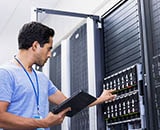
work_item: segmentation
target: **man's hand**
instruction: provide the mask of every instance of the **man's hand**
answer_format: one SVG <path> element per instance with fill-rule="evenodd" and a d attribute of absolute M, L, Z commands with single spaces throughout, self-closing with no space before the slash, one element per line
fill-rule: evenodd
<path fill-rule="evenodd" d="M 61 124 L 63 121 L 65 117 L 67 112 L 71 110 L 71 108 L 67 108 L 57 114 L 52 114 L 54 113 L 50 112 L 49 113 L 45 119 L 43 119 L 43 120 L 47 126 L 48 127 L 52 127 L 50 126 Z"/>
<path fill-rule="evenodd" d="M 96 100 L 99 100 L 99 103 L 102 103 L 106 101 L 113 100 L 115 99 L 116 95 L 115 94 L 111 94 L 116 90 L 112 89 L 108 90 L 104 89 L 102 93 L 98 99 Z"/>
<path fill-rule="evenodd" d="M 116 90 L 113 89 L 109 90 L 105 90 L 105 88 L 102 93 L 97 99 L 97 100 L 89 105 L 89 107 L 100 104 L 106 101 L 113 100 L 115 99 L 116 95 L 115 94 L 111 94 Z"/>

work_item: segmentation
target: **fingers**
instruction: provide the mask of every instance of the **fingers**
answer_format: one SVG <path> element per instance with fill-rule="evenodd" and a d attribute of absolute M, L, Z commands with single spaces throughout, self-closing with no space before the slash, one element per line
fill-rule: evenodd
<path fill-rule="evenodd" d="M 115 91 L 116 91 L 116 89 L 110 89 L 105 91 L 109 91 L 107 92 L 112 93 Z"/>
<path fill-rule="evenodd" d="M 55 114 L 51 112 L 49 112 L 49 113 L 45 119 L 44 119 L 47 124 L 47 126 L 50 126 L 48 127 L 55 125 L 61 124 L 63 121 L 65 117 L 67 112 L 71 110 L 71 108 L 69 107 L 65 109 L 57 114 Z"/>
<path fill-rule="evenodd" d="M 106 91 L 106 96 L 107 94 L 109 96 L 109 100 L 114 100 L 117 96 L 117 95 L 113 93 L 117 90 L 115 89 L 110 89 L 108 90 L 103 90 Z"/>
<path fill-rule="evenodd" d="M 71 111 L 71 108 L 69 107 L 63 110 L 64 111 L 59 112 L 60 115 L 65 116 L 68 111 Z"/>
<path fill-rule="evenodd" d="M 114 94 L 113 96 L 112 94 L 111 100 L 116 100 L 114 99 L 118 96 Z"/>

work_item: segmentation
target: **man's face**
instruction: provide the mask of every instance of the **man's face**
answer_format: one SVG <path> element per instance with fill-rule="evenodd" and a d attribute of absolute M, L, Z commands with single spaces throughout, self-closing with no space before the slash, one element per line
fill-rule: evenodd
<path fill-rule="evenodd" d="M 42 47 L 40 47 L 40 44 L 38 49 L 37 53 L 38 52 L 36 56 L 36 63 L 37 65 L 42 67 L 47 61 L 49 57 L 50 58 L 52 54 L 52 50 L 51 52 L 52 48 L 53 40 L 53 37 L 50 37 L 49 39 L 49 43 L 44 44 L 44 46 Z"/>

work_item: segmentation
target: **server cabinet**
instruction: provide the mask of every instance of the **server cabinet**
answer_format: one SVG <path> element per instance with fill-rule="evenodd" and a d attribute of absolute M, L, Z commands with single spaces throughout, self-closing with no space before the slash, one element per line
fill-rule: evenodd
<path fill-rule="evenodd" d="M 116 89 L 117 97 L 114 102 L 106 102 L 104 105 L 104 113 L 106 124 L 106 130 L 135 130 L 139 129 L 143 130 L 146 129 L 145 105 L 143 86 L 143 73 L 144 75 L 143 68 L 143 56 L 142 58 L 143 50 L 143 38 L 142 33 L 143 33 L 141 25 L 142 25 L 141 20 L 141 10 L 140 1 L 136 0 L 127 0 L 115 7 L 110 12 L 105 14 L 102 19 L 103 23 L 104 55 L 104 70 L 105 74 L 104 81 L 104 89 Z"/>
<path fill-rule="evenodd" d="M 143 21 L 144 27 L 143 25 L 143 30 L 145 30 L 144 37 L 145 42 L 144 45 L 144 49 L 145 65 L 145 69 L 146 77 L 145 75 L 146 81 L 145 83 L 146 85 L 147 104 L 147 126 L 148 130 L 159 130 L 160 128 L 160 108 L 159 110 L 160 102 L 159 95 L 160 89 L 159 84 L 160 82 L 159 77 L 160 75 L 159 70 L 160 60 L 159 62 L 160 51 L 159 49 L 160 45 L 159 41 L 160 39 L 159 35 L 160 29 L 160 18 L 159 20 L 160 12 L 160 1 L 158 0 L 143 0 L 142 3 L 144 8 L 143 11 Z"/>
<path fill-rule="evenodd" d="M 69 48 L 63 48 L 63 45 L 61 45 L 62 50 L 67 51 L 63 49 L 65 49 L 69 52 L 69 57 L 65 56 L 64 58 L 68 59 L 68 66 L 70 66 L 68 73 L 69 73 L 69 80 L 70 84 L 69 88 L 65 88 L 69 90 L 70 90 L 69 95 L 71 95 L 77 91 L 81 89 L 95 96 L 97 96 L 96 94 L 100 91 L 96 92 L 96 82 L 94 78 L 95 77 L 96 77 L 94 73 L 95 71 L 93 67 L 95 62 L 94 56 L 95 55 L 93 50 L 97 50 L 100 49 L 97 44 L 97 48 L 95 49 L 94 44 L 95 44 L 93 39 L 92 38 L 88 38 L 87 30 L 89 29 L 86 29 L 90 27 L 94 30 L 93 27 L 94 24 L 92 19 L 88 20 L 93 24 L 89 25 L 85 23 L 82 25 L 68 38 Z M 57 130 L 64 129 L 77 130 L 82 129 L 86 130 L 90 130 L 94 129 L 94 130 L 98 129 L 96 124 L 97 120 L 97 115 L 95 108 L 94 108 L 90 111 L 88 107 L 68 120 L 68 124 L 67 128 L 58 127 Z M 52 76 L 56 74 L 56 72 L 60 73 L 64 75 L 63 73 L 59 71 L 60 66 L 65 66 L 59 61 L 63 61 L 62 56 L 62 55 L 58 53 L 60 52 L 60 48 L 56 48 L 53 53 L 56 52 L 56 56 L 55 56 L 51 59 L 52 63 L 50 64 Z M 53 82 L 57 80 L 57 78 L 58 77 L 65 77 L 58 74 L 54 78 Z M 99 65 L 99 63 L 100 59 L 98 55 L 95 56 L 98 58 L 97 65 Z M 90 31 L 90 36 L 94 38 L 95 40 L 94 36 L 92 36 L 93 31 L 91 33 Z M 94 35 L 98 36 L 99 34 L 95 32 L 95 34 L 93 34 Z M 93 83 L 89 85 L 89 80 Z M 61 82 L 63 79 L 58 78 Z M 104 125 L 103 127 L 101 126 L 102 128 L 100 129 L 104 129 Z M 89 48 L 90 50 L 91 48 L 92 52 L 90 52 Z M 102 67 L 96 67 L 99 69 Z M 101 90 L 101 86 L 98 86 Z M 91 90 L 95 92 L 95 93 L 91 92 Z M 62 65 L 57 65 L 60 63 Z M 93 74 L 88 74 L 91 72 Z M 100 71 L 98 75 L 102 74 L 100 73 Z M 98 77 L 102 79 L 99 75 Z M 61 89 L 63 89 L 63 84 Z M 93 52 L 94 55 L 91 54 Z M 98 111 L 98 113 L 102 110 Z M 53 127 L 53 129 L 55 128 L 57 127 Z M 96 26 L 97 28 L 97 23 Z"/>

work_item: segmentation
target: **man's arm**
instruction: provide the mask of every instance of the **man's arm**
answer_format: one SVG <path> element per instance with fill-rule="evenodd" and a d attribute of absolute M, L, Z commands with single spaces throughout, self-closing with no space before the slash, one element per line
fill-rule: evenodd
<path fill-rule="evenodd" d="M 106 101 L 115 99 L 116 95 L 111 93 L 115 91 L 116 90 L 103 90 L 102 94 L 97 98 L 97 100 L 90 104 L 89 107 L 91 107 L 102 103 Z M 53 103 L 58 105 L 59 104 L 66 100 L 67 98 L 63 93 L 58 90 L 57 92 L 49 97 L 49 101 Z"/>
<path fill-rule="evenodd" d="M 60 91 L 58 90 L 57 89 L 56 93 L 55 93 L 50 96 L 49 95 L 49 100 L 50 102 L 55 104 L 58 105 L 60 104 L 68 98 Z"/>
<path fill-rule="evenodd" d="M 96 101 L 90 104 L 89 107 L 93 107 L 92 106 L 100 104 L 106 101 L 113 100 L 115 99 L 116 95 L 111 93 L 115 91 L 116 90 L 103 90 L 102 94 L 98 97 Z"/>
<path fill-rule="evenodd" d="M 51 112 L 48 114 L 46 118 L 37 120 L 38 119 L 30 118 L 26 118 L 18 116 L 15 115 L 7 112 L 7 108 L 9 104 L 10 103 L 6 102 L 0 101 L 0 128 L 8 129 L 12 129 L 21 130 L 21 129 L 26 130 L 24 129 L 29 130 L 37 128 L 45 128 L 62 123 L 63 120 L 65 116 L 65 113 L 69 111 L 69 109 L 66 109 L 61 112 L 57 114 L 56 115 L 51 113 Z"/>

